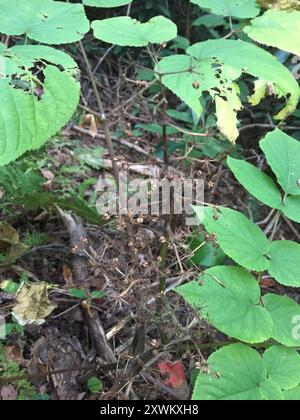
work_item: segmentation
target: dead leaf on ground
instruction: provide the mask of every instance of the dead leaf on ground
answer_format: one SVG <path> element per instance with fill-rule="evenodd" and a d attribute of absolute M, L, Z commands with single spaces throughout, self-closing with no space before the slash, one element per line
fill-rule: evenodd
<path fill-rule="evenodd" d="M 84 117 L 82 124 L 81 122 L 81 127 L 84 128 L 88 129 L 90 135 L 95 138 L 97 136 L 99 124 L 97 120 L 94 115 L 90 114 L 86 114 Z"/>
<path fill-rule="evenodd" d="M 42 282 L 40 283 L 30 284 L 24 283 L 19 290 L 17 296 L 17 304 L 13 308 L 13 314 L 21 325 L 40 325 L 45 322 L 45 318 L 51 314 L 56 307 L 57 306 L 53 304 L 49 301 L 48 294 L 48 288 L 46 283 Z"/>
<path fill-rule="evenodd" d="M 3 222 L 0 222 L 0 253 L 4 254 L 5 258 L 5 263 L 8 264 L 12 263 L 19 258 L 28 250 L 28 246 L 20 242 L 19 234 L 12 226 Z"/>
<path fill-rule="evenodd" d="M 171 362 L 162 362 L 158 365 L 160 372 L 163 377 L 165 377 L 164 384 L 174 389 L 178 389 L 183 386 L 186 382 L 186 377 L 185 370 L 183 365 L 181 361 L 173 363 Z"/>

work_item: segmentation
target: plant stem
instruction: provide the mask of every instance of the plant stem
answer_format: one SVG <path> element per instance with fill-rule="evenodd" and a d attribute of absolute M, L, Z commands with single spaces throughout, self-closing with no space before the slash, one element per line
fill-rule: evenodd
<path fill-rule="evenodd" d="M 101 116 L 101 123 L 104 133 L 106 142 L 109 152 L 112 163 L 113 170 L 118 190 L 119 190 L 119 170 L 116 159 L 110 131 L 108 121 L 105 113 L 103 104 L 100 95 L 94 75 L 88 58 L 84 47 L 82 41 L 79 41 L 79 45 L 86 67 L 89 77 L 91 83 L 93 88 L 96 99 L 99 112 Z"/>

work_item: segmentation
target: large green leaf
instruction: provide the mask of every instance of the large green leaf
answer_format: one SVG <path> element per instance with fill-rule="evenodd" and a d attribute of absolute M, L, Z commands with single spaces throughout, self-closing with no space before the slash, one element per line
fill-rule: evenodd
<path fill-rule="evenodd" d="M 222 80 L 218 79 L 213 60 L 209 59 L 200 61 L 186 55 L 172 55 L 161 60 L 159 64 L 155 68 L 155 70 L 165 86 L 176 94 L 181 99 L 195 112 L 197 116 L 200 116 L 203 111 L 200 100 L 203 91 L 211 91 L 214 87 L 223 91 Z"/>
<path fill-rule="evenodd" d="M 213 326 L 229 336 L 248 343 L 258 343 L 263 342 L 271 338 L 273 327 L 273 323 L 272 319 L 266 310 L 260 304 L 261 295 L 259 285 L 255 278 L 244 269 L 237 267 L 227 267 L 215 267 L 206 271 L 204 275 L 200 277 L 199 281 L 191 282 L 177 288 L 176 291 L 192 306 L 201 310 L 201 315 L 210 322 Z"/>
<path fill-rule="evenodd" d="M 106 8 L 110 8 L 122 6 L 126 5 L 132 2 L 132 0 L 83 0 L 83 4 L 87 6 L 97 7 Z"/>
<path fill-rule="evenodd" d="M 0 108 L 0 165 L 4 165 L 16 159 L 28 150 L 37 149 L 66 124 L 72 116 L 78 103 L 80 87 L 76 79 L 76 69 L 74 61 L 65 54 L 49 47 L 35 46 L 21 47 L 15 47 L 10 50 L 4 51 L 0 57 L 5 65 L 5 77 L 0 80 L 0 97 L 5 106 Z M 31 73 L 35 66 L 41 70 L 36 74 Z"/>
<path fill-rule="evenodd" d="M 258 352 L 247 346 L 242 344 L 235 344 L 224 348 L 214 353 L 208 360 L 208 373 L 201 373 L 198 377 L 195 386 L 193 396 L 193 400 L 255 400 L 283 400 L 283 394 L 279 386 L 269 378 L 267 368 L 263 360 Z"/>
<path fill-rule="evenodd" d="M 300 89 L 298 84 L 288 69 L 284 66 L 271 54 L 257 46 L 246 42 L 233 40 L 224 40 L 220 39 L 201 42 L 193 45 L 187 49 L 187 53 L 192 56 L 197 60 L 214 59 L 223 66 L 228 66 L 232 73 L 231 80 L 237 80 L 243 72 L 253 76 L 263 81 L 273 83 L 275 91 L 278 97 L 286 97 L 286 107 L 274 118 L 279 119 L 283 119 L 295 110 L 300 97 Z M 230 75 L 229 70 L 226 75 Z"/>
<path fill-rule="evenodd" d="M 9 35 L 21 35 L 25 34 L 33 40 L 49 44 L 62 44 L 74 42 L 80 40 L 89 30 L 90 25 L 85 13 L 83 5 L 50 0 L 0 0 L 0 32 Z"/>
<path fill-rule="evenodd" d="M 229 16 L 237 18 L 252 18 L 258 15 L 260 11 L 260 9 L 257 4 L 256 0 L 213 0 L 215 1 L 207 0 L 191 0 L 191 2 L 197 5 L 202 8 L 207 9 L 211 12 L 218 15 L 225 16 Z"/>
<path fill-rule="evenodd" d="M 172 21 L 162 16 L 158 16 L 151 19 L 145 23 L 141 23 L 135 19 L 127 16 L 120 17 L 116 17 L 92 22 L 92 27 L 94 31 L 94 35 L 96 38 L 109 43 L 121 46 L 141 47 L 146 46 L 151 43 L 160 43 L 169 41 L 173 39 L 177 36 L 177 27 Z"/>
<path fill-rule="evenodd" d="M 300 343 L 300 306 L 293 300 L 285 296 L 280 296 L 273 294 L 269 294 L 264 297 L 264 306 L 270 314 L 274 323 L 274 329 L 271 337 L 279 343 L 288 347 L 299 347 Z"/>
<path fill-rule="evenodd" d="M 231 158 L 232 157 L 228 157 L 227 162 L 231 170 L 234 174 L 237 179 L 253 196 L 263 203 L 273 208 L 280 210 L 283 208 L 282 199 L 281 193 L 272 179 L 254 166 L 245 161 Z"/>
<path fill-rule="evenodd" d="M 286 286 L 300 287 L 300 244 L 296 243 L 292 241 L 280 241 L 276 241 L 271 243 L 269 255 L 270 259 L 270 263 L 268 269 L 269 273 L 280 283 Z"/>
<path fill-rule="evenodd" d="M 266 156 L 267 159 L 270 166 L 277 177 L 278 182 L 286 193 L 293 195 L 300 195 L 300 186 L 299 182 L 300 176 L 300 143 L 280 130 L 277 129 L 270 133 L 260 142 L 260 146 Z"/>
<path fill-rule="evenodd" d="M 237 263 L 248 269 L 258 271 L 263 271 L 268 268 L 269 262 L 267 256 L 269 252 L 270 245 L 267 238 L 257 225 L 253 223 L 245 216 L 241 213 L 227 208 L 212 209 L 214 208 L 205 208 L 205 217 L 203 223 L 207 231 L 211 234 L 216 236 L 217 241 L 224 252 Z"/>
<path fill-rule="evenodd" d="M 297 351 L 292 349 L 287 348 L 282 346 L 273 346 L 264 353 L 264 361 L 266 364 L 268 372 L 268 377 L 274 382 L 282 389 L 286 390 L 290 390 L 296 387 L 300 382 L 300 357 Z"/>
<path fill-rule="evenodd" d="M 259 47 L 246 42 L 231 40 L 220 40 L 211 40 L 195 44 L 187 49 L 187 55 L 176 55 L 164 58 L 159 62 L 155 69 L 157 75 L 165 86 L 171 90 L 200 116 L 203 110 L 200 104 L 200 99 L 204 91 L 209 93 L 216 102 L 218 125 L 222 133 L 231 141 L 235 141 L 238 136 L 237 123 L 237 113 L 241 108 L 238 88 L 233 83 L 245 73 L 260 79 L 265 87 L 271 82 L 274 87 L 274 91 L 277 96 L 286 100 L 286 105 L 275 118 L 282 119 L 294 111 L 298 103 L 300 95 L 299 86 L 289 70 L 278 61 L 271 54 Z M 266 87 L 257 101 L 258 104 L 267 94 Z"/>
<path fill-rule="evenodd" d="M 252 21 L 250 26 L 246 26 L 244 30 L 249 37 L 260 43 L 278 48 L 295 54 L 300 55 L 300 11 L 288 11 L 270 10 L 253 20 Z"/>

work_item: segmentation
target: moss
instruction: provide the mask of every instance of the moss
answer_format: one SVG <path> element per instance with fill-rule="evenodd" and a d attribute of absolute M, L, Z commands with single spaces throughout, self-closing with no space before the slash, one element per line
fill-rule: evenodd
<path fill-rule="evenodd" d="M 3 347 L 0 342 L 0 377 L 11 376 L 18 376 L 24 374 L 24 370 L 21 369 L 18 364 L 12 361 L 6 360 L 3 351 Z M 18 391 L 18 400 L 34 400 L 36 393 L 34 388 L 30 382 L 26 380 L 20 380 L 14 384 Z"/>

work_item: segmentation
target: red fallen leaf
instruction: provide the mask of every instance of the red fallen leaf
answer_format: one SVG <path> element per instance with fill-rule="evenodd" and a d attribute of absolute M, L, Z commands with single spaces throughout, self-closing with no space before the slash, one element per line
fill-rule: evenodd
<path fill-rule="evenodd" d="M 158 364 L 158 365 L 161 375 L 165 377 L 164 384 L 173 388 L 174 389 L 178 389 L 183 386 L 186 382 L 186 376 L 184 367 L 182 363 L 183 362 L 162 362 Z"/>

